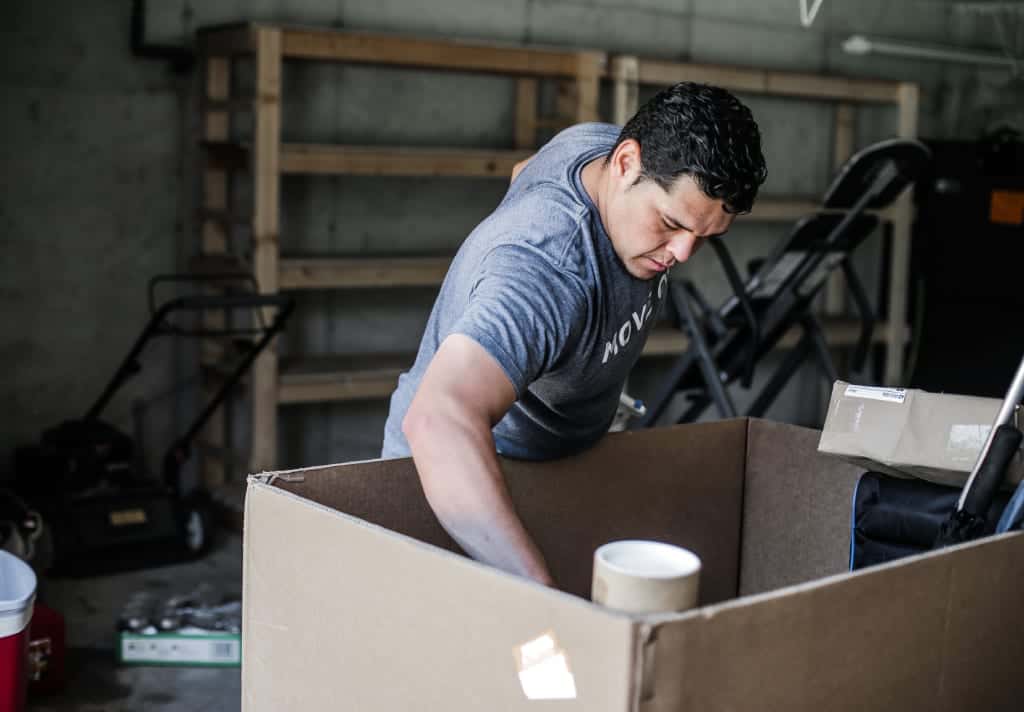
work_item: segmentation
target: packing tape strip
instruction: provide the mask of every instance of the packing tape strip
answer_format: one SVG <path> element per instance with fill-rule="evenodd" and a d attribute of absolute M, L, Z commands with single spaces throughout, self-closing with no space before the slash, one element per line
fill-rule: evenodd
<path fill-rule="evenodd" d="M 290 483 L 302 483 L 306 480 L 304 475 L 290 472 L 274 472 L 272 473 L 262 473 L 249 475 L 248 480 L 259 482 L 263 484 L 272 485 L 279 480 Z"/>

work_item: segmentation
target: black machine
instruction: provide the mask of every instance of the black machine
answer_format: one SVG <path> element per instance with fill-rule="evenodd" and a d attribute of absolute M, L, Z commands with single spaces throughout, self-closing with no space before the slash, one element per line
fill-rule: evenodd
<path fill-rule="evenodd" d="M 801 219 L 789 237 L 767 258 L 760 263 L 745 285 L 723 242 L 717 238 L 709 239 L 735 294 L 717 309 L 712 309 L 691 281 L 671 284 L 670 297 L 690 345 L 673 366 L 662 388 L 647 404 L 647 412 L 636 427 L 655 425 L 677 392 L 684 392 L 690 401 L 676 422 L 693 422 L 713 403 L 724 418 L 739 414 L 725 387 L 737 381 L 749 389 L 755 366 L 794 325 L 803 329 L 801 338 L 756 397 L 745 415 L 762 416 L 803 362 L 812 357 L 830 383 L 838 378 L 819 323 L 812 311 L 812 302 L 834 269 L 842 269 L 861 320 L 861 329 L 854 357 L 854 368 L 859 371 L 868 354 L 875 319 L 869 300 L 848 256 L 878 226 L 878 218 L 868 212 L 885 209 L 926 170 L 931 154 L 919 141 L 893 138 L 873 145 L 850 157 L 824 196 L 824 211 Z"/>
<path fill-rule="evenodd" d="M 911 369 L 907 385 L 914 388 L 996 398 L 1001 398 L 1005 391 L 1005 374 L 1013 371 L 1024 349 L 1024 333 L 1005 327 L 1005 314 L 1024 310 L 1024 292 L 1020 288 L 1020 265 L 1024 263 L 1024 135 L 1003 130 L 972 141 L 927 141 L 933 156 L 933 166 L 915 191 L 917 216 L 912 246 L 910 299 L 914 315 L 916 345 L 907 362 Z"/>
<path fill-rule="evenodd" d="M 180 479 L 182 467 L 189 460 L 193 440 L 260 353 L 283 328 L 294 306 L 285 296 L 256 294 L 252 276 L 225 275 L 195 276 L 168 275 L 152 279 L 149 288 L 151 318 L 109 383 L 83 418 L 65 421 L 43 433 L 39 444 L 15 451 L 16 490 L 41 515 L 52 532 L 54 547 L 54 574 L 84 575 L 165 563 L 204 553 L 210 540 L 210 507 L 208 495 L 200 489 L 184 493 Z M 218 338 L 235 354 L 216 392 L 187 429 L 165 452 L 160 479 L 147 475 L 134 439 L 100 419 L 104 410 L 124 383 L 141 370 L 140 355 L 150 339 L 166 335 Z M 192 294 L 156 304 L 157 287 L 171 283 L 190 283 L 220 290 L 220 294 Z M 225 326 L 214 328 L 193 325 L 199 316 L 213 313 L 222 314 Z"/>

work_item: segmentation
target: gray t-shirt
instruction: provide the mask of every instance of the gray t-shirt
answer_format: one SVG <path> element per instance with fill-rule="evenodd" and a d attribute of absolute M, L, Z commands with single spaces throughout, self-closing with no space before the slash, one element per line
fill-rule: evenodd
<path fill-rule="evenodd" d="M 515 388 L 517 401 L 492 431 L 499 454 L 522 459 L 551 459 L 583 450 L 601 438 L 612 422 L 626 377 L 638 358 L 667 293 L 667 273 L 647 282 L 630 276 L 613 249 L 596 208 L 581 183 L 581 168 L 593 159 L 609 154 L 617 139 L 619 127 L 591 122 L 564 130 L 543 146 L 513 182 L 498 208 L 469 235 L 453 260 L 430 316 L 413 367 L 401 376 L 391 400 L 382 457 L 402 457 L 411 454 L 400 425 L 423 375 L 441 342 L 452 333 L 464 334 L 478 343 L 498 362 Z"/>

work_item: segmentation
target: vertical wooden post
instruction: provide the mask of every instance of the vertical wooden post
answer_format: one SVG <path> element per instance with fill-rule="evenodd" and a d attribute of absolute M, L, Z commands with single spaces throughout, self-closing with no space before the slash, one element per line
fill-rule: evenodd
<path fill-rule="evenodd" d="M 560 78 L 555 81 L 556 87 L 556 94 L 553 121 L 570 125 L 575 122 L 578 92 L 578 88 L 575 79 L 568 79 Z"/>
<path fill-rule="evenodd" d="M 837 172 L 852 155 L 855 136 L 855 108 L 851 103 L 841 102 L 836 106 L 834 146 L 833 155 L 833 171 Z M 838 271 L 833 271 L 826 286 L 824 308 L 825 315 L 834 316 L 844 314 L 846 303 L 846 288 L 845 279 L 842 273 Z"/>
<path fill-rule="evenodd" d="M 595 121 L 599 121 L 599 103 L 600 81 L 603 75 L 607 58 L 605 52 L 581 51 L 576 54 L 576 70 L 574 76 L 557 81 L 556 116 L 568 124 Z"/>
<path fill-rule="evenodd" d="M 576 123 L 598 121 L 598 86 L 599 78 L 595 76 L 589 76 L 579 75 L 576 80 L 577 90 L 577 103 L 575 117 Z"/>
<path fill-rule="evenodd" d="M 254 275 L 261 293 L 274 293 L 278 291 L 279 267 L 279 183 L 281 67 L 281 31 L 275 28 L 259 27 L 256 32 L 256 97 L 252 168 L 254 181 L 254 207 L 252 231 Z M 277 446 L 278 364 L 276 343 L 271 343 L 253 365 L 252 384 L 252 446 L 250 470 L 255 472 L 271 469 L 276 466 Z M 269 321 L 273 314 L 268 314 L 264 317 Z"/>
<path fill-rule="evenodd" d="M 229 250 L 229 234 L 225 222 L 211 219 L 210 215 L 216 211 L 225 213 L 229 210 L 230 178 L 224 169 L 206 167 L 203 173 L 203 200 L 204 216 L 200 224 L 201 240 L 200 250 L 203 254 L 222 255 Z M 208 102 L 228 100 L 230 96 L 231 60 L 226 56 L 211 56 L 206 59 L 203 110 L 203 137 L 209 141 L 228 141 L 230 132 L 230 114 L 225 110 L 208 108 Z M 215 411 L 204 427 L 200 442 L 213 447 L 201 448 L 199 463 L 201 483 L 209 491 L 222 485 L 227 477 L 227 464 L 222 454 L 227 451 L 229 419 L 225 405 Z M 217 366 L 223 354 L 216 344 L 204 339 L 200 346 L 201 366 Z M 209 369 L 203 368 L 201 393 L 204 403 L 212 397 L 218 385 L 211 376 Z M 203 327 L 214 330 L 225 327 L 225 316 L 221 313 L 204 313 L 202 319 Z"/>
<path fill-rule="evenodd" d="M 613 115 L 612 119 L 615 124 L 624 125 L 636 112 L 639 107 L 639 59 L 634 56 L 619 56 L 612 60 L 613 92 Z"/>
<path fill-rule="evenodd" d="M 908 298 L 909 267 L 912 237 L 911 232 L 913 212 L 912 193 L 908 189 L 892 208 L 893 233 L 889 279 L 889 299 L 886 360 L 884 377 L 886 385 L 899 385 L 903 378 L 907 304 Z M 898 92 L 898 133 L 901 138 L 916 138 L 919 106 L 919 87 L 912 83 L 901 83 Z"/>
<path fill-rule="evenodd" d="M 516 89 L 515 146 L 518 150 L 536 147 L 538 87 L 538 80 L 533 78 L 521 78 L 517 80 Z"/>
<path fill-rule="evenodd" d="M 595 52 L 580 52 L 578 56 L 577 74 L 575 78 L 576 96 L 575 122 L 590 122 L 599 120 L 599 112 L 598 108 L 599 100 L 600 81 L 606 59 L 605 53 Z"/>

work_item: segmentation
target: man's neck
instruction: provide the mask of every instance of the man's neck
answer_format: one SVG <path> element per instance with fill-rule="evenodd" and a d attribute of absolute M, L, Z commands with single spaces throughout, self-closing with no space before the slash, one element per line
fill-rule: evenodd
<path fill-rule="evenodd" d="M 601 156 L 588 162 L 581 171 L 581 179 L 583 186 L 591 200 L 594 204 L 603 223 L 604 223 L 604 192 L 607 176 L 605 156 Z"/>

